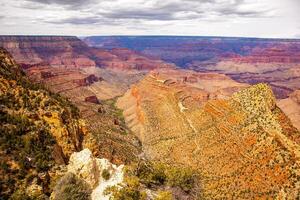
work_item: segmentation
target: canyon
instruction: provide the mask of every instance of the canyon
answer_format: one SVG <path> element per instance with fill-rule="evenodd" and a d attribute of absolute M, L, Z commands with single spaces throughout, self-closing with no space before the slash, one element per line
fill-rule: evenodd
<path fill-rule="evenodd" d="M 289 102 L 290 96 L 296 91 L 300 89 L 300 39 L 274 39 L 252 38 L 223 37 L 171 36 L 142 36 L 138 37 L 124 36 L 91 36 L 83 39 L 90 46 L 110 49 L 122 47 L 137 51 L 144 55 L 154 58 L 158 58 L 168 62 L 176 64 L 179 68 L 190 69 L 200 72 L 213 72 L 227 75 L 238 82 L 250 84 L 265 83 L 270 85 L 278 101 Z M 294 123 L 294 126 L 299 127 L 298 119 L 300 106 L 299 102 L 291 101 L 291 104 L 283 103 L 278 104 Z"/>
<path fill-rule="evenodd" d="M 15 61 L 8 55 L 1 57 L 3 63 L 10 61 L 9 66 L 19 66 L 31 81 L 42 86 L 54 96 L 58 95 L 75 105 L 70 109 L 79 114 L 76 119 L 64 119 L 64 110 L 43 113 L 43 120 L 50 124 L 50 132 L 58 144 L 53 149 L 55 161 L 63 169 L 49 172 L 51 179 L 63 176 L 54 188 L 50 198 L 57 199 L 61 191 L 59 187 L 67 181 L 80 183 L 93 200 L 102 195 L 105 186 L 123 182 L 122 166 L 146 160 L 187 167 L 199 173 L 198 180 L 201 184 L 201 196 L 210 199 L 241 199 L 266 198 L 293 199 L 299 196 L 300 165 L 299 167 L 300 147 L 299 139 L 300 119 L 300 44 L 300 40 L 270 39 L 203 37 L 145 36 L 134 37 L 128 36 L 87 37 L 82 40 L 72 36 L 0 36 L 0 47 L 5 48 Z M 184 199 L 192 199 L 193 194 L 168 186 L 173 196 Z M 106 182 L 101 175 L 104 168 L 108 168 L 113 178 Z M 157 188 L 166 188 L 157 185 L 152 192 L 142 184 L 142 188 L 150 194 L 158 195 Z M 63 127 L 64 122 L 70 127 Z"/>
<path fill-rule="evenodd" d="M 274 91 L 277 98 L 287 98 L 289 94 L 300 88 L 299 68 L 300 58 L 300 40 L 294 39 L 271 39 L 249 38 L 225 37 L 169 36 L 142 36 L 138 37 L 122 36 L 93 36 L 84 38 L 84 41 L 91 46 L 110 49 L 115 48 L 128 48 L 139 52 L 144 55 L 154 58 L 158 58 L 168 62 L 173 63 L 182 68 L 205 72 L 214 72 L 226 74 L 238 82 L 253 84 L 263 82 L 268 83 Z"/>
<path fill-rule="evenodd" d="M 131 84 L 141 79 L 147 71 L 159 67 L 164 68 L 175 67 L 171 64 L 165 63 L 160 60 L 149 59 L 129 50 L 123 49 L 115 49 L 110 51 L 101 49 L 91 48 L 76 37 L 68 36 L 0 36 L 0 45 L 8 51 L 14 58 L 19 65 L 25 70 L 27 75 L 32 81 L 45 85 L 50 91 L 60 94 L 69 99 L 78 107 L 81 115 L 87 125 L 88 130 L 92 133 L 87 136 L 83 143 L 91 149 L 96 156 L 104 157 L 115 163 L 119 163 L 128 162 L 136 157 L 139 151 L 139 143 L 129 130 L 122 121 L 120 111 L 115 109 L 114 104 L 114 98 L 125 93 Z"/>

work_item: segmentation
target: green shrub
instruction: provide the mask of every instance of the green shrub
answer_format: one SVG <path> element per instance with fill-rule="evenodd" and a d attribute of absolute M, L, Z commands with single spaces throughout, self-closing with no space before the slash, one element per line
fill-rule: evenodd
<path fill-rule="evenodd" d="M 194 172 L 191 169 L 187 168 L 169 167 L 168 167 L 167 171 L 166 169 L 167 183 L 168 185 L 174 187 L 179 187 L 185 191 L 185 192 L 189 192 L 194 186 L 195 182 Z"/>
<path fill-rule="evenodd" d="M 87 200 L 91 199 L 91 193 L 92 191 L 88 184 L 83 180 L 77 178 L 75 174 L 71 173 L 68 173 L 59 180 L 54 188 L 54 200 Z"/>
<path fill-rule="evenodd" d="M 173 198 L 172 197 L 172 193 L 169 191 L 160 191 L 155 199 L 156 200 L 172 200 Z"/>
<path fill-rule="evenodd" d="M 125 178 L 125 179 L 123 184 L 119 186 L 115 186 L 109 187 L 105 190 L 104 194 L 107 195 L 111 194 L 110 200 L 145 200 L 146 198 L 146 193 L 141 191 L 142 190 L 140 185 L 139 180 L 137 177 L 132 177 L 128 178 Z"/>
<path fill-rule="evenodd" d="M 108 180 L 110 179 L 110 173 L 108 169 L 105 169 L 103 170 L 101 175 L 103 179 Z"/>
<path fill-rule="evenodd" d="M 177 166 L 173 166 L 166 164 L 155 162 L 146 162 L 144 161 L 139 163 L 133 164 L 125 169 L 125 176 L 135 176 L 139 178 L 140 182 L 148 187 L 154 186 L 167 185 L 173 187 L 179 187 L 186 192 L 191 191 L 195 185 L 196 179 L 196 174 L 192 169 Z"/>
<path fill-rule="evenodd" d="M 22 188 L 21 188 L 17 190 L 11 195 L 12 196 L 8 199 L 13 200 L 33 200 L 33 198 L 32 198 L 26 194 L 25 190 Z"/>
<path fill-rule="evenodd" d="M 166 179 L 165 170 L 166 170 L 164 165 L 160 163 L 153 163 L 147 162 L 143 162 L 138 165 L 136 170 L 136 174 L 140 179 L 142 183 L 148 185 L 146 186 L 157 185 L 161 185 L 165 183 Z"/>

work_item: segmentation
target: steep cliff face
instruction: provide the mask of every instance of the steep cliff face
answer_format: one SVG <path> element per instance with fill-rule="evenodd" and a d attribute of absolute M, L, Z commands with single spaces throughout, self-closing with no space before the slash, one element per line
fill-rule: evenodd
<path fill-rule="evenodd" d="M 167 64 L 160 60 L 151 60 L 129 49 L 120 49 L 106 50 L 89 47 L 81 40 L 74 36 L 0 36 L 0 47 L 4 48 L 12 54 L 16 61 L 16 62 L 20 64 L 25 68 L 36 65 L 41 66 L 46 66 L 76 68 L 95 67 L 95 66 L 107 68 L 111 68 L 123 70 L 149 70 L 157 68 L 172 67 L 174 65 Z"/>
<path fill-rule="evenodd" d="M 0 138 L 1 142 L 1 166 L 0 170 L 1 182 L 1 197 L 6 198 L 12 195 L 27 195 L 33 195 L 30 190 L 31 186 L 38 188 L 38 195 L 42 195 L 49 194 L 50 189 L 49 186 L 51 177 L 49 174 L 55 164 L 63 164 L 67 163 L 69 156 L 75 151 L 82 149 L 82 139 L 87 132 L 84 123 L 79 117 L 77 108 L 64 98 L 50 92 L 42 86 L 34 84 L 28 80 L 12 58 L 8 54 L 5 50 L 0 49 L 0 96 L 1 106 L 0 110 L 1 114 Z M 25 192 L 26 188 L 30 191 Z"/>
<path fill-rule="evenodd" d="M 205 81 L 205 74 L 198 76 L 198 84 L 186 85 L 178 84 L 178 78 L 167 80 L 161 74 L 147 77 L 136 85 L 118 101 L 118 105 L 124 110 L 125 121 L 141 140 L 147 156 L 154 159 L 163 160 L 192 167 L 200 172 L 203 189 L 204 197 L 210 199 L 228 199 L 277 198 L 294 198 L 298 195 L 300 170 L 299 161 L 300 152 L 299 133 L 292 125 L 283 113 L 276 105 L 272 91 L 267 85 L 261 84 L 250 87 L 231 95 L 235 91 L 230 88 L 230 93 L 220 96 L 210 95 L 218 90 L 226 90 L 226 85 L 223 76 L 221 83 L 218 87 L 206 88 L 221 78 L 211 79 L 211 84 L 204 84 L 201 89 L 201 81 Z M 231 83 L 228 87 L 240 86 Z M 185 94 L 186 90 L 191 92 Z"/>
<path fill-rule="evenodd" d="M 287 115 L 295 127 L 299 129 L 297 130 L 300 130 L 300 90 L 296 90 L 296 91 L 291 94 L 290 94 L 289 98 L 279 100 L 278 103 L 278 105 L 283 112 Z"/>
<path fill-rule="evenodd" d="M 95 62 L 89 58 L 88 52 L 89 48 L 80 40 L 76 37 L 70 36 L 9 36 L 0 36 L 0 47 L 4 48 L 12 54 L 17 63 L 21 64 L 25 67 L 32 65 L 42 64 L 47 65 L 55 66 L 78 67 L 88 67 L 95 66 Z"/>
<path fill-rule="evenodd" d="M 174 64 L 166 63 L 159 59 L 150 59 L 142 55 L 137 52 L 127 49 L 116 48 L 116 49 L 109 50 L 101 49 L 96 49 L 96 48 L 91 50 L 94 55 L 93 57 L 98 66 L 104 68 L 120 70 L 125 71 L 130 71 L 134 70 L 141 71 L 147 71 L 155 69 L 164 68 L 174 68 L 175 66 Z"/>

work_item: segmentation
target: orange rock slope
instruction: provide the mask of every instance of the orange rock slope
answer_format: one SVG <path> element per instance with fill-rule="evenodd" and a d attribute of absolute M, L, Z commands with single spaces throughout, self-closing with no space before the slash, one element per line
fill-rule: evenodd
<path fill-rule="evenodd" d="M 294 126 L 300 130 L 300 90 L 296 90 L 296 91 L 292 93 L 289 97 L 290 98 L 283 99 L 278 101 L 278 105 L 286 114 L 291 120 Z"/>
<path fill-rule="evenodd" d="M 267 85 L 259 84 L 245 89 L 239 92 L 235 92 L 248 85 L 239 84 L 223 75 L 199 73 L 194 73 L 187 71 L 156 71 L 131 88 L 125 95 L 118 100 L 118 106 L 123 109 L 126 122 L 142 142 L 146 155 L 153 159 L 164 160 L 175 163 L 190 166 L 198 170 L 201 175 L 204 197 L 208 199 L 251 199 L 282 198 L 287 197 L 293 199 L 298 195 L 300 172 L 299 158 L 300 154 L 300 136 L 298 130 L 293 127 L 288 119 L 276 105 L 272 91 Z"/>

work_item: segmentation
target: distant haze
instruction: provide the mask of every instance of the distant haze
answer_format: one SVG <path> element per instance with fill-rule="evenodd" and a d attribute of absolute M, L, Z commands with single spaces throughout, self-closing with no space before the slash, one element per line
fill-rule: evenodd
<path fill-rule="evenodd" d="M 75 35 L 79 36 L 98 35 L 191 35 L 214 36 L 232 36 L 253 37 L 276 38 L 300 38 L 300 0 L 8 0 L 0 0 L 0 34 L 5 35 Z"/>

